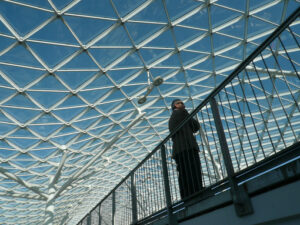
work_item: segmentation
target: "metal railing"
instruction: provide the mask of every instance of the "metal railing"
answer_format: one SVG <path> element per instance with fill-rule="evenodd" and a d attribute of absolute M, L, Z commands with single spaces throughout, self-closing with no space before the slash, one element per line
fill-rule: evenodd
<path fill-rule="evenodd" d="M 123 225 L 140 223 L 147 218 L 163 216 L 168 216 L 171 224 L 177 224 L 172 212 L 174 205 L 181 203 L 180 188 L 178 182 L 178 173 L 175 162 L 172 158 L 172 136 L 185 126 L 193 118 L 197 118 L 200 124 L 200 129 L 195 137 L 199 145 L 203 188 L 208 188 L 218 183 L 227 182 L 230 189 L 237 214 L 241 216 L 251 213 L 252 209 L 247 193 L 235 180 L 235 175 L 244 170 L 292 145 L 300 140 L 300 69 L 300 36 L 294 32 L 293 27 L 297 24 L 296 20 L 300 14 L 300 7 L 269 36 L 244 62 L 240 64 L 224 82 L 219 86 L 168 136 L 115 188 L 78 224 L 114 224 Z"/>

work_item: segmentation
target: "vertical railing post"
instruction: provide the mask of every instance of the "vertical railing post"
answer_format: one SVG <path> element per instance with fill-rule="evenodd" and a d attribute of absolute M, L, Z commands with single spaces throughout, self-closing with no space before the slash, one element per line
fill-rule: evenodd
<path fill-rule="evenodd" d="M 114 225 L 115 220 L 114 222 L 115 218 L 115 191 L 113 191 L 112 194 L 112 219 L 111 217 L 112 221 L 112 225 Z"/>
<path fill-rule="evenodd" d="M 99 220 L 98 225 L 101 225 L 102 218 L 101 217 L 101 204 L 99 204 Z"/>
<path fill-rule="evenodd" d="M 169 180 L 168 171 L 167 165 L 166 156 L 165 146 L 163 145 L 162 144 L 161 149 L 162 167 L 164 183 L 165 194 L 166 200 L 167 210 L 168 214 L 169 224 L 176 225 L 177 225 L 176 215 L 173 214 L 172 209 L 172 204 L 171 197 Z"/>
<path fill-rule="evenodd" d="M 91 212 L 89 212 L 87 216 L 87 225 L 91 225 Z"/>
<path fill-rule="evenodd" d="M 244 186 L 238 186 L 237 182 L 234 175 L 234 170 L 227 143 L 226 138 L 223 127 L 217 103 L 214 97 L 210 99 L 210 103 L 215 123 L 219 140 L 224 161 L 227 173 L 230 186 L 230 189 L 232 197 L 236 212 L 238 216 L 243 216 L 248 215 L 253 213 L 253 208 L 249 197 L 248 194 L 245 189 Z"/>
<path fill-rule="evenodd" d="M 136 189 L 134 177 L 134 173 L 132 173 L 131 176 L 131 193 L 132 209 L 132 224 L 136 224 L 137 222 L 137 200 Z"/>

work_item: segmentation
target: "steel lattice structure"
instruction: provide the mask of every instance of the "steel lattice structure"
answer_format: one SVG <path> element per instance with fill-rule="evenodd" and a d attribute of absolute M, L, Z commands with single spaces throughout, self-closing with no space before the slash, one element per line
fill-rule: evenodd
<path fill-rule="evenodd" d="M 0 224 L 75 224 L 148 154 L 168 133 L 167 121 L 170 115 L 170 103 L 175 98 L 183 99 L 189 111 L 194 108 L 219 84 L 300 4 L 294 0 L 265 0 L 261 1 L 245 0 L 129 0 L 50 0 L 46 1 L 26 0 L 0 0 L 0 7 L 0 210 Z M 165 80 L 161 86 L 154 87 L 144 104 L 138 104 L 138 99 L 158 76 Z M 292 24 L 296 37 L 300 39 L 299 20 Z M 269 69 L 274 76 L 281 76 L 282 72 L 274 67 Z M 299 54 L 299 47 L 287 46 L 290 53 Z M 284 70 L 285 75 L 296 76 L 294 71 Z M 300 61 L 294 61 L 297 71 L 299 71 Z M 259 73 L 266 73 L 266 69 L 260 68 Z M 274 47 L 278 55 L 284 53 Z M 296 125 L 298 138 L 300 126 Z M 254 70 L 250 65 L 248 71 Z M 296 90 L 295 95 L 300 96 Z"/>

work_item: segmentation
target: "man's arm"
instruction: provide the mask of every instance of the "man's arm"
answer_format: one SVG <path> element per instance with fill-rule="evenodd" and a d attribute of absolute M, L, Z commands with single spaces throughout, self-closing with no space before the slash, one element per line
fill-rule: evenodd
<path fill-rule="evenodd" d="M 169 122 L 169 129 L 171 133 L 188 115 L 188 112 L 185 110 L 174 110 Z"/>
<path fill-rule="evenodd" d="M 195 133 L 199 130 L 200 126 L 199 122 L 195 119 L 193 117 L 190 122 L 190 123 L 193 133 Z"/>

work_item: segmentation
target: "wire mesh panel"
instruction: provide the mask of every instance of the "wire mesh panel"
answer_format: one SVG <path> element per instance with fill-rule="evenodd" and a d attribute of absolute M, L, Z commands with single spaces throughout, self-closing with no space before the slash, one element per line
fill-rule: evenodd
<path fill-rule="evenodd" d="M 113 224 L 113 207 L 112 203 L 113 197 L 114 196 L 110 195 L 101 203 L 100 210 L 100 217 L 101 215 L 100 222 L 102 224 Z"/>
<path fill-rule="evenodd" d="M 134 178 L 136 190 L 137 202 L 137 211 L 138 219 L 142 219 L 166 207 L 165 203 L 164 192 L 163 179 L 162 175 L 161 162 L 160 152 L 158 151 L 150 157 L 144 164 L 135 171 Z"/>
<path fill-rule="evenodd" d="M 226 171 L 224 167 L 223 158 L 221 153 L 219 139 L 218 139 L 215 125 L 211 109 L 209 105 L 207 105 L 199 111 L 197 115 L 199 119 L 200 125 L 199 133 L 198 137 L 200 150 L 200 156 L 203 174 L 204 186 L 209 186 L 225 178 L 226 176 Z"/>
<path fill-rule="evenodd" d="M 172 142 L 169 140 L 166 144 L 166 160 L 168 171 L 168 172 L 170 187 L 171 201 L 174 203 L 179 201 L 181 200 L 179 187 L 178 178 L 178 172 L 176 168 L 176 164 L 174 160 L 173 158 L 172 160 Z"/>
<path fill-rule="evenodd" d="M 298 73 L 300 62 L 300 54 L 299 43 L 297 38 L 289 27 L 263 51 L 237 76 L 217 95 L 217 98 L 228 144 L 235 171 L 238 171 L 251 165 L 291 145 L 299 140 L 300 134 L 299 130 L 300 126 L 300 110 L 299 106 L 300 98 L 300 77 Z M 288 46 L 284 45 L 288 42 Z"/>
<path fill-rule="evenodd" d="M 91 225 L 98 225 L 100 220 L 100 207 L 98 206 L 93 210 L 92 210 L 90 215 L 91 217 Z"/>
<path fill-rule="evenodd" d="M 115 206 L 114 223 L 122 225 L 131 224 L 132 220 L 132 204 L 131 187 L 131 183 L 130 179 L 128 179 L 123 182 L 123 184 L 118 187 L 115 191 Z"/>

